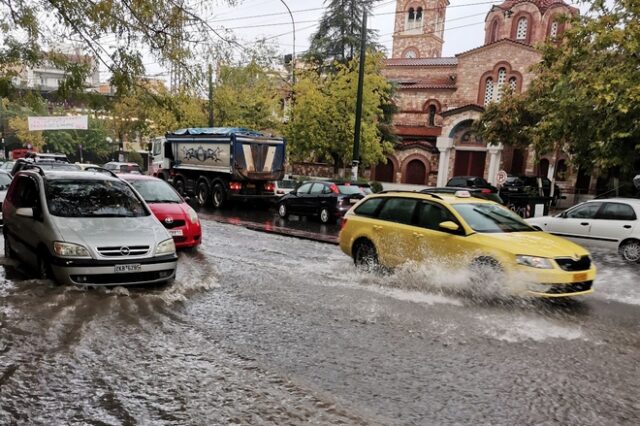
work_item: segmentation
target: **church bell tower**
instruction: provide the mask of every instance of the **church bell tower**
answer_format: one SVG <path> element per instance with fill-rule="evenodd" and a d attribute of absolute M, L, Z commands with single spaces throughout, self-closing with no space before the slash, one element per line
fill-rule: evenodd
<path fill-rule="evenodd" d="M 397 0 L 392 54 L 392 58 L 429 58 L 442 56 L 443 36 L 446 8 L 449 4 L 449 0 Z"/>

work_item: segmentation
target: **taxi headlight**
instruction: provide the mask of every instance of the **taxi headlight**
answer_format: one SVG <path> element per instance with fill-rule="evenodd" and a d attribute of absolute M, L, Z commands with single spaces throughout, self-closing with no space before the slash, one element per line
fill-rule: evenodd
<path fill-rule="evenodd" d="M 175 244 L 172 238 L 167 240 L 163 241 L 157 245 L 156 251 L 156 255 L 159 255 L 172 254 L 176 252 Z"/>
<path fill-rule="evenodd" d="M 89 251 L 83 246 L 78 244 L 64 242 L 60 242 L 56 241 L 53 245 L 53 250 L 56 256 L 63 257 L 82 258 L 86 258 L 90 257 Z"/>
<path fill-rule="evenodd" d="M 187 213 L 188 217 L 192 224 L 194 224 L 198 223 L 199 219 L 197 214 L 193 208 L 189 207 L 187 209 Z"/>
<path fill-rule="evenodd" d="M 553 267 L 552 263 L 551 263 L 550 259 L 542 257 L 531 256 L 525 255 L 516 255 L 516 263 L 522 265 L 540 269 L 552 269 Z"/>

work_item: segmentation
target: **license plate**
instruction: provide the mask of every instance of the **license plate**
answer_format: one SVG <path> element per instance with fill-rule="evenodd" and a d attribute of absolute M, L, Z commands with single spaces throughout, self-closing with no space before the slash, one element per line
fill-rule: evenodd
<path fill-rule="evenodd" d="M 578 273 L 573 275 L 573 280 L 576 281 L 586 281 L 587 279 L 587 273 Z"/>
<path fill-rule="evenodd" d="M 169 234 L 172 236 L 183 236 L 183 230 L 169 230 Z"/>
<path fill-rule="evenodd" d="M 141 264 L 127 264 L 125 265 L 115 265 L 114 268 L 114 272 L 116 273 L 120 273 L 137 272 L 141 270 Z"/>
<path fill-rule="evenodd" d="M 256 185 L 252 183 L 248 183 L 247 185 L 246 183 L 246 188 L 249 189 L 253 189 L 257 186 Z"/>

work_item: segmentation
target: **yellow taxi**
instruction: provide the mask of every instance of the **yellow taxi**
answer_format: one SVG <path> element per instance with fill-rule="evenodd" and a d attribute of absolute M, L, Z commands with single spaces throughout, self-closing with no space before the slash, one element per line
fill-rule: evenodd
<path fill-rule="evenodd" d="M 389 192 L 371 195 L 359 202 L 344 217 L 339 239 L 342 251 L 353 258 L 357 266 L 380 265 L 391 269 L 408 261 L 420 262 L 430 259 L 441 259 L 456 268 L 484 266 L 508 275 L 507 279 L 527 279 L 527 293 L 538 296 L 553 297 L 575 296 L 591 293 L 596 271 L 588 251 L 578 245 L 567 240 L 532 228 L 517 215 L 501 205 L 491 201 L 471 197 L 469 191 L 459 191 L 454 194 L 406 192 Z"/>

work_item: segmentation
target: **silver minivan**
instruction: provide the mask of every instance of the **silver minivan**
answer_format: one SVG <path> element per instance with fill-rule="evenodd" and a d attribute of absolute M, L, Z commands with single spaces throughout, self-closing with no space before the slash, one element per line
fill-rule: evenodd
<path fill-rule="evenodd" d="M 51 278 L 60 283 L 83 285 L 123 285 L 159 283 L 173 280 L 176 272 L 177 258 L 174 242 L 163 225 L 153 215 L 146 204 L 129 185 L 116 177 L 97 172 L 47 171 L 35 167 L 18 173 L 12 181 L 2 208 L 5 223 L 3 228 L 5 256 L 17 258 L 28 266 L 35 268 L 40 278 Z"/>

